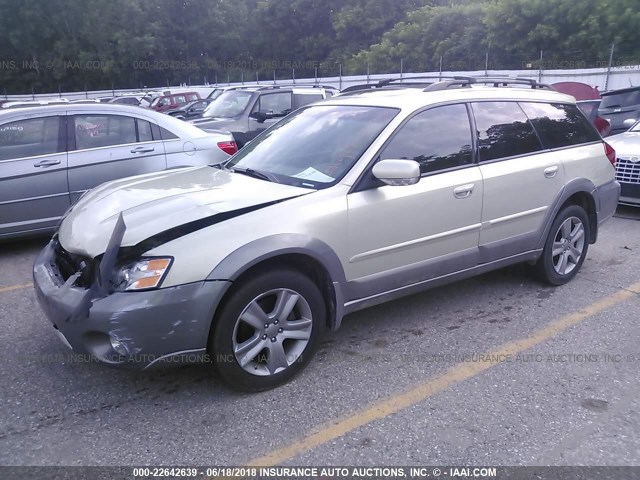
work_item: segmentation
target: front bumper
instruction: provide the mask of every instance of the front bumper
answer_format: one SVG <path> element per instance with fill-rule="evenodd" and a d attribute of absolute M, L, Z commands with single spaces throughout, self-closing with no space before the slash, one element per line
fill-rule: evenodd
<path fill-rule="evenodd" d="M 640 183 L 625 183 L 621 182 L 621 194 L 620 198 L 619 203 L 626 205 L 636 206 L 640 206 Z"/>
<path fill-rule="evenodd" d="M 117 292 L 94 300 L 87 317 L 72 318 L 72 313 L 76 311 L 88 290 L 71 284 L 71 280 L 65 282 L 57 267 L 53 240 L 45 247 L 36 260 L 33 268 L 34 286 L 39 304 L 55 328 L 78 354 L 88 354 L 102 362 L 113 365 L 143 368 L 163 362 L 190 362 L 204 360 L 211 321 L 216 308 L 231 282 L 224 281 L 206 281 L 149 291 L 135 292 Z M 116 338 L 128 353 L 120 354 L 111 347 L 111 338 Z"/>

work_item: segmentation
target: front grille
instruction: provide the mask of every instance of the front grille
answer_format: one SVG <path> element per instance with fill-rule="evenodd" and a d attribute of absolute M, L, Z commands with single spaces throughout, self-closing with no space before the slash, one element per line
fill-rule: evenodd
<path fill-rule="evenodd" d="M 631 162 L 630 160 L 618 158 L 616 164 L 616 178 L 619 182 L 635 184 L 640 184 L 640 162 Z"/>
<path fill-rule="evenodd" d="M 80 277 L 74 283 L 74 285 L 86 288 L 90 286 L 93 276 L 93 261 L 92 259 L 68 252 L 61 246 L 59 242 L 56 242 L 54 247 L 55 257 L 55 264 L 60 274 L 65 282 L 72 276 L 80 271 Z"/>

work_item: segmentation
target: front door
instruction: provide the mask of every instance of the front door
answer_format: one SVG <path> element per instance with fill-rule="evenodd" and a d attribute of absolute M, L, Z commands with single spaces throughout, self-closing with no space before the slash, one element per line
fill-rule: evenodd
<path fill-rule="evenodd" d="M 416 283 L 476 265 L 482 207 L 483 183 L 479 168 L 473 162 L 471 130 L 467 108 L 463 103 L 432 108 L 415 115 L 401 126 L 381 152 L 379 159 L 412 159 L 420 163 L 422 176 L 417 184 L 406 186 L 373 186 L 348 194 L 349 224 L 349 256 L 347 270 L 350 301 Z"/>

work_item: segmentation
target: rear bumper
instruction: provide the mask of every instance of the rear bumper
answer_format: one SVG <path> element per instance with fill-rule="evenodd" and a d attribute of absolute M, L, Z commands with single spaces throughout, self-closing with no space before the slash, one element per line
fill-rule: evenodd
<path fill-rule="evenodd" d="M 71 318 L 73 313 L 82 302 L 88 290 L 64 282 L 56 266 L 54 249 L 51 243 L 45 247 L 36 260 L 33 269 L 34 285 L 38 302 L 55 329 L 63 336 L 76 353 L 89 355 L 104 363 L 116 366 L 143 368 L 163 362 L 196 362 L 204 359 L 213 314 L 229 283 L 224 281 L 205 281 L 157 290 L 141 292 L 118 292 L 94 300 L 87 317 Z M 111 338 L 117 339 L 126 350 L 127 355 L 116 352 L 111 345 Z"/>
<path fill-rule="evenodd" d="M 596 188 L 594 195 L 598 208 L 598 213 L 597 217 L 598 225 L 600 225 L 613 216 L 616 210 L 620 195 L 621 187 L 619 183 L 615 180 Z"/>

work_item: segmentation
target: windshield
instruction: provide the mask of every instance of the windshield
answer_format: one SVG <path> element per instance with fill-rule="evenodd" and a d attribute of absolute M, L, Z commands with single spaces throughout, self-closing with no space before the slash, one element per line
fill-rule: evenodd
<path fill-rule="evenodd" d="M 214 100 L 215 99 L 219 97 L 225 90 L 223 89 L 214 89 L 208 96 L 207 98 Z"/>
<path fill-rule="evenodd" d="M 382 131 L 398 113 L 397 109 L 378 107 L 342 106 L 319 105 L 297 111 L 276 124 L 247 145 L 224 166 L 228 168 L 243 170 L 254 170 L 271 176 L 279 182 L 291 185 L 320 189 L 333 185 L 343 177 Z"/>
<path fill-rule="evenodd" d="M 227 118 L 237 117 L 245 110 L 252 96 L 252 92 L 246 91 L 228 91 L 223 93 L 210 104 L 203 114 L 204 117 L 212 118 L 216 117 Z"/>
<path fill-rule="evenodd" d="M 635 125 L 632 126 L 629 131 L 632 132 L 640 132 L 640 121 L 638 122 L 636 122 Z"/>
<path fill-rule="evenodd" d="M 640 104 L 640 88 L 639 90 L 635 90 L 611 94 L 602 96 L 602 101 L 599 109 L 615 108 L 620 107 L 632 106 Z"/>

